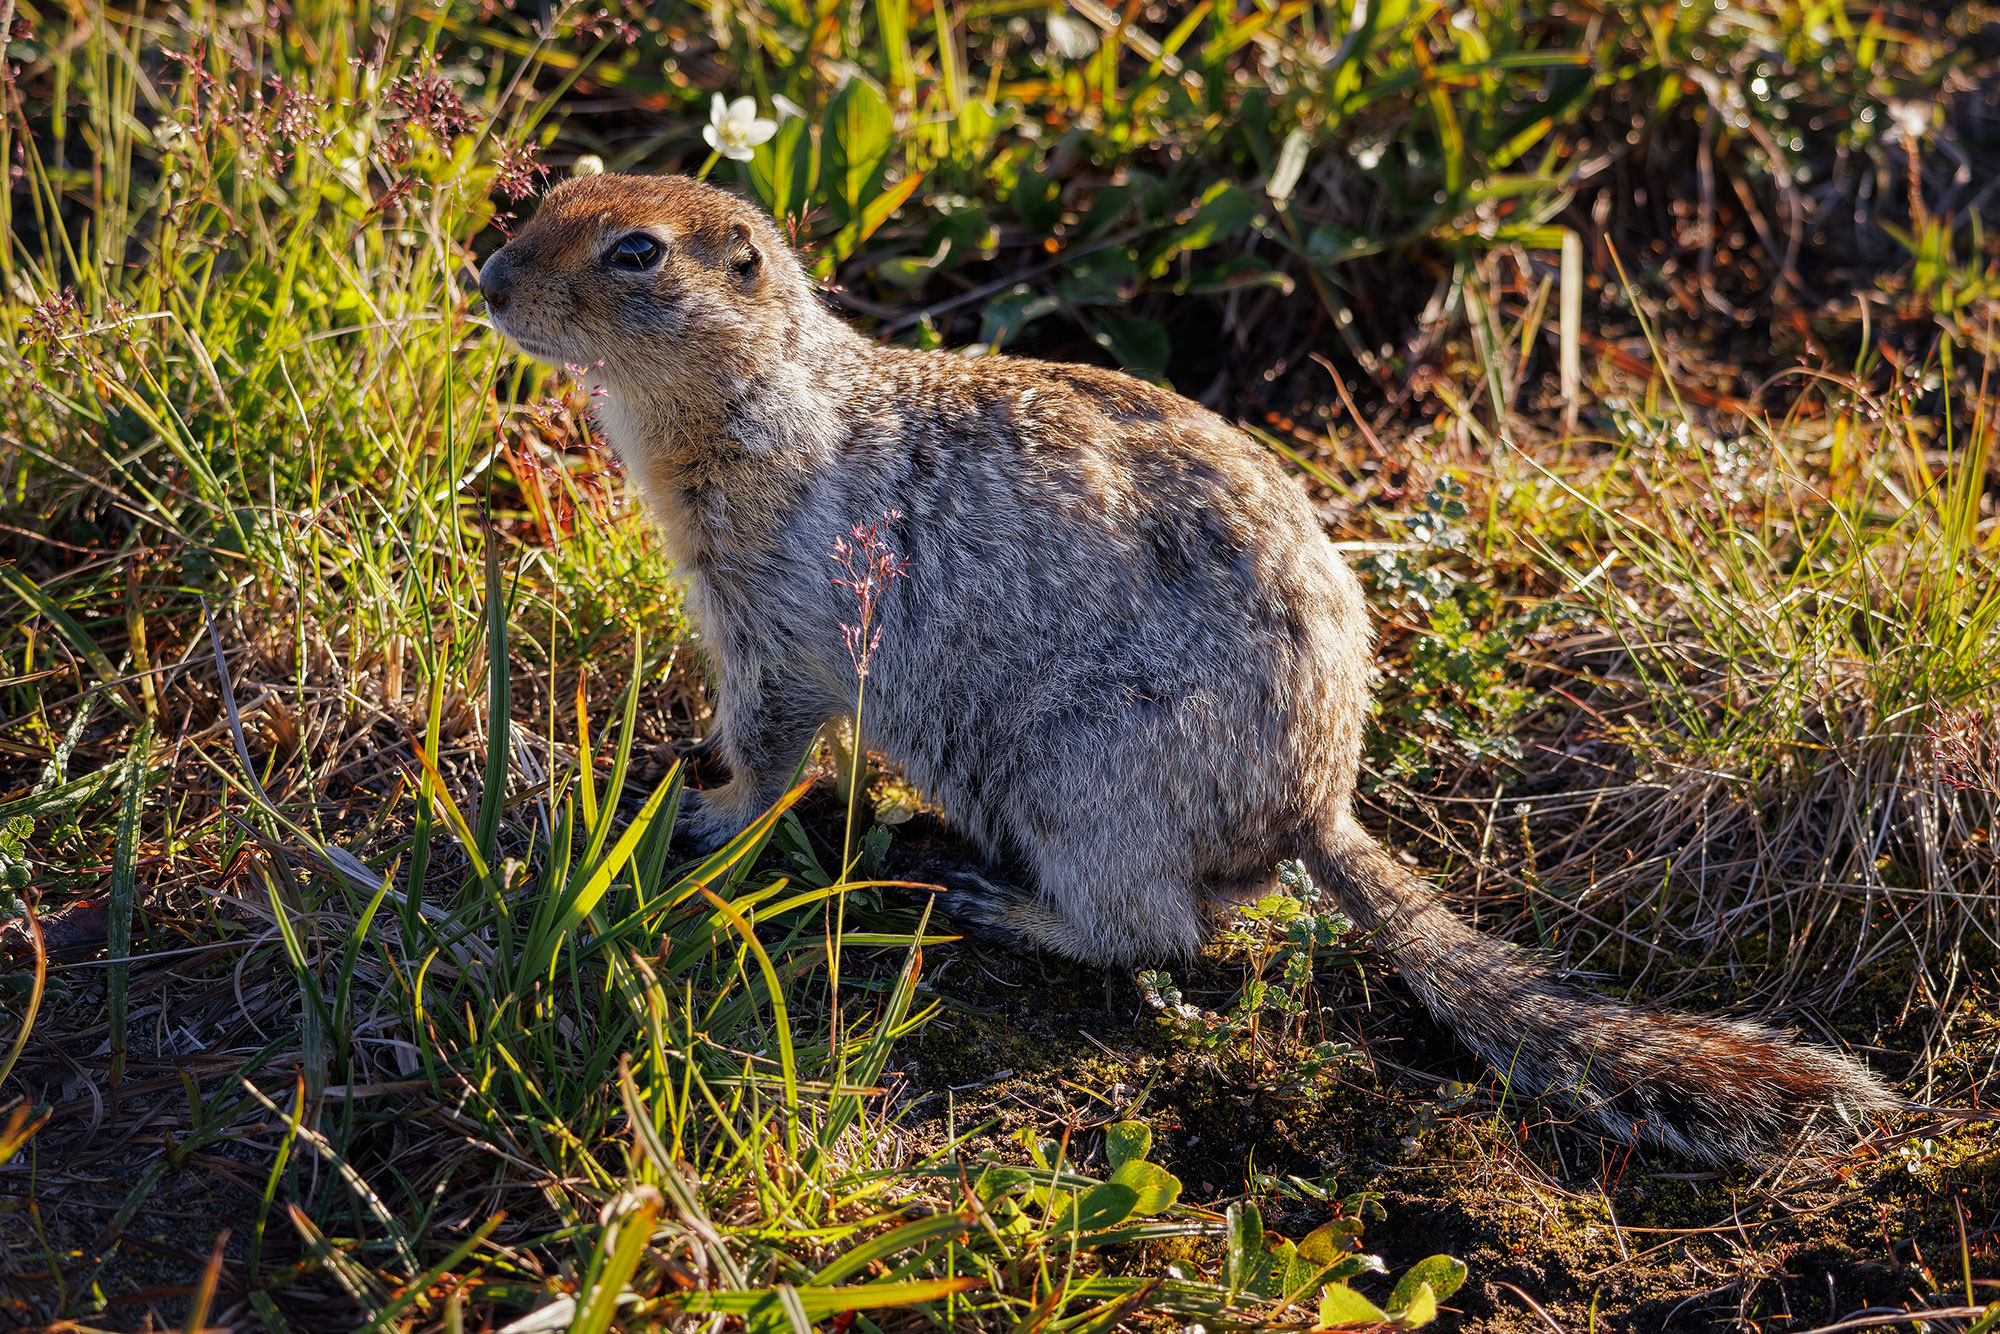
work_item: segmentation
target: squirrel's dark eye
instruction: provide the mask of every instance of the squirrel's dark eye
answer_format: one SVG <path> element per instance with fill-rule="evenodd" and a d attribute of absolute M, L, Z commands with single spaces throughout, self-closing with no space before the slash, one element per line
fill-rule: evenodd
<path fill-rule="evenodd" d="M 643 271 L 652 267 L 658 260 L 662 252 L 662 247 L 656 239 L 644 233 L 635 233 L 620 239 L 612 248 L 606 258 L 609 266 L 631 271 Z"/>

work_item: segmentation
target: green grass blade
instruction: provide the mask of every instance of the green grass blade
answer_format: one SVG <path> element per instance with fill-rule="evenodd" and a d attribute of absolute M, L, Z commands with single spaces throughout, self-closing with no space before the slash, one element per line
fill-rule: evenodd
<path fill-rule="evenodd" d="M 570 1328 L 571 1334 L 605 1334 L 617 1314 L 618 1300 L 629 1284 L 666 1201 L 659 1191 L 651 1186 L 641 1184 L 606 1208 L 610 1221 L 605 1228 L 585 1286 L 585 1294 Z"/>
<path fill-rule="evenodd" d="M 592 812 L 586 811 L 587 823 L 592 829 L 592 838 L 584 859 L 586 866 L 595 863 L 605 843 L 629 773 L 632 742 L 636 733 L 637 708 L 644 660 L 642 635 L 635 632 L 633 674 L 626 691 L 623 718 L 613 770 L 605 792 L 601 821 Z"/>
<path fill-rule="evenodd" d="M 882 1009 L 868 1043 L 857 1059 L 848 1082 L 862 1086 L 872 1085 L 880 1076 L 888 1061 L 892 1043 L 901 1033 L 911 1005 L 922 967 L 923 951 L 920 943 L 913 942 L 893 989 Z M 820 1139 L 822 1147 L 830 1147 L 861 1113 L 860 1095 L 837 1096 L 832 1106 Z M 919 939 L 923 936 L 934 902 L 927 899 L 915 934 Z"/>
<path fill-rule="evenodd" d="M 511 733 L 511 676 L 508 649 L 507 601 L 504 595 L 495 539 L 490 530 L 485 545 L 485 601 L 488 666 L 486 764 L 474 838 L 481 858 L 489 867 L 496 862 L 498 832 L 503 812 L 510 761 Z"/>
<path fill-rule="evenodd" d="M 150 718 L 142 723 L 126 762 L 127 776 L 115 838 L 112 874 L 108 891 L 107 954 L 112 964 L 107 971 L 106 994 L 111 1052 L 109 1081 L 115 1096 L 123 1077 L 127 1044 L 129 958 L 131 951 L 131 922 L 135 907 L 138 844 L 146 784 L 146 761 L 151 742 L 152 726 Z"/>
<path fill-rule="evenodd" d="M 29 582 L 10 569 L 0 569 L 0 582 L 52 624 L 83 658 L 101 682 L 108 685 L 119 681 L 120 675 L 96 643 L 66 611 L 34 584 Z M 111 693 L 115 702 L 136 718 L 138 711 L 120 689 L 114 688 Z"/>
<path fill-rule="evenodd" d="M 784 1121 L 788 1151 L 794 1159 L 798 1154 L 799 1099 L 797 1067 L 788 1008 L 781 983 L 769 955 L 749 924 L 735 908 L 704 886 L 698 886 L 698 891 L 743 939 L 746 945 L 755 956 L 765 981 L 772 1014 L 772 1025 L 779 1049 L 781 1070 L 784 1084 L 786 1114 Z"/>
<path fill-rule="evenodd" d="M 959 1236 L 975 1227 L 975 1220 L 969 1215 L 950 1213 L 916 1221 L 881 1234 L 854 1247 L 813 1275 L 811 1281 L 815 1285 L 832 1285 L 863 1271 L 878 1261 L 885 1261 L 900 1251 L 918 1249 L 936 1240 Z"/>
<path fill-rule="evenodd" d="M 985 1287 L 988 1280 L 969 1276 L 956 1278 L 879 1282 L 843 1287 L 804 1287 L 792 1289 L 807 1320 L 822 1320 L 843 1312 L 906 1307 Z M 712 1291 L 672 1295 L 661 1299 L 661 1310 L 691 1313 L 717 1313 L 752 1316 L 772 1312 L 783 1300 L 783 1291 L 767 1289 L 735 1292 Z"/>
<path fill-rule="evenodd" d="M 592 871 L 543 936 L 531 945 L 529 977 L 539 977 L 552 973 L 556 954 L 563 939 L 585 919 L 607 892 L 612 880 L 624 867 L 641 839 L 651 826 L 663 803 L 673 790 L 679 767 L 677 763 L 610 851 Z"/>

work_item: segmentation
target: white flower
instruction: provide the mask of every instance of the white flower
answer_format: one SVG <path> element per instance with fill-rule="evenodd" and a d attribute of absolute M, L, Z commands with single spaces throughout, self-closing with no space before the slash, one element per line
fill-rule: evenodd
<path fill-rule="evenodd" d="M 1065 13 L 1049 14 L 1047 25 L 1050 44 L 1059 54 L 1073 61 L 1081 61 L 1089 57 L 1100 46 L 1098 35 L 1093 28 Z"/>
<path fill-rule="evenodd" d="M 751 159 L 755 147 L 769 140 L 777 130 L 776 122 L 757 117 L 754 98 L 746 96 L 729 103 L 718 92 L 713 98 L 711 121 L 703 130 L 705 141 L 717 152 L 734 160 L 746 161 Z"/>
<path fill-rule="evenodd" d="M 600 156 L 593 154 L 586 154 L 579 157 L 574 163 L 571 170 L 574 176 L 584 176 L 604 174 L 606 166 Z"/>
<path fill-rule="evenodd" d="M 1931 103 L 1917 100 L 1893 101 L 1888 104 L 1891 121 L 1904 138 L 1912 142 L 1921 142 L 1929 133 L 1932 117 Z"/>

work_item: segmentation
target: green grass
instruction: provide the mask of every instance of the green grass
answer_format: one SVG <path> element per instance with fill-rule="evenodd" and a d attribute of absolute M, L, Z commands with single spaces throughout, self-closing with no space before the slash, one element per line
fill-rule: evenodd
<path fill-rule="evenodd" d="M 789 222 L 851 313 L 885 337 L 1108 359 L 1243 415 L 1315 490 L 1372 586 L 1386 627 L 1367 816 L 1431 865 L 1480 922 L 1656 1000 L 1768 1009 L 1865 1052 L 1916 1098 L 1960 1109 L 1990 1100 L 2000 893 L 2000 532 L 1993 504 L 1992 255 L 1948 159 L 1895 136 L 1896 110 L 1971 77 L 1971 9 L 1937 26 L 1819 3 L 1578 10 L 1544 4 L 1131 7 L 800 3 L 526 15 L 474 6 L 298 4 L 289 11 L 21 7 L 0 145 L 14 179 L 0 254 L 0 821 L 0 1015 L 0 1303 L 28 1323 L 463 1330 L 545 1311 L 554 1328 L 1109 1329 L 1422 1318 L 1444 1298 L 1503 1329 L 1530 1250 L 1562 1328 L 1590 1328 L 1598 1266 L 1634 1286 L 1602 1327 L 1665 1328 L 1689 1295 L 1796 1328 L 1854 1311 L 1811 1278 L 1887 1248 L 1871 1299 L 1944 1307 L 1988 1301 L 1996 1148 L 1981 1126 L 1886 1128 L 1812 1181 L 1685 1183 L 1665 1160 L 1635 1166 L 1382 1023 L 1397 993 L 1329 922 L 1273 900 L 1175 978 L 1104 976 L 958 942 L 943 901 L 877 884 L 883 847 L 935 836 L 887 774 L 803 787 L 727 850 L 683 866 L 667 844 L 685 774 L 671 746 L 702 730 L 699 644 L 573 388 L 513 359 L 480 320 L 471 275 L 542 160 L 731 176 Z M 713 161 L 698 131 L 715 90 L 798 107 L 750 162 Z M 1693 162 L 1675 232 L 1606 187 L 1676 143 Z M 1647 1260 L 1638 1228 L 1697 1230 L 1736 1219 L 1697 1254 Z M 1798 1212 L 1791 1188 L 1828 1229 L 1765 1243 Z"/>

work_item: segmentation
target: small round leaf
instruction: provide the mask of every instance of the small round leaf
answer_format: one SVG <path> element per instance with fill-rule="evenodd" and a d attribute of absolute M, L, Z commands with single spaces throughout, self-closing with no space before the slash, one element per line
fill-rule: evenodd
<path fill-rule="evenodd" d="M 1105 1149 L 1107 1158 L 1114 1172 L 1128 1162 L 1146 1159 L 1152 1143 L 1152 1133 L 1149 1126 L 1142 1122 L 1128 1120 L 1113 1124 L 1105 1128 Z"/>
<path fill-rule="evenodd" d="M 1405 1309 L 1413 1299 L 1419 1285 L 1428 1285 L 1436 1299 L 1442 1300 L 1451 1296 L 1464 1282 L 1468 1271 L 1464 1262 L 1440 1253 L 1420 1261 L 1403 1274 L 1390 1297 L 1390 1309 Z"/>
<path fill-rule="evenodd" d="M 1316 1329 L 1328 1330 L 1378 1325 L 1388 1320 L 1388 1315 L 1363 1296 L 1341 1283 L 1327 1286 L 1321 1293 Z"/>

